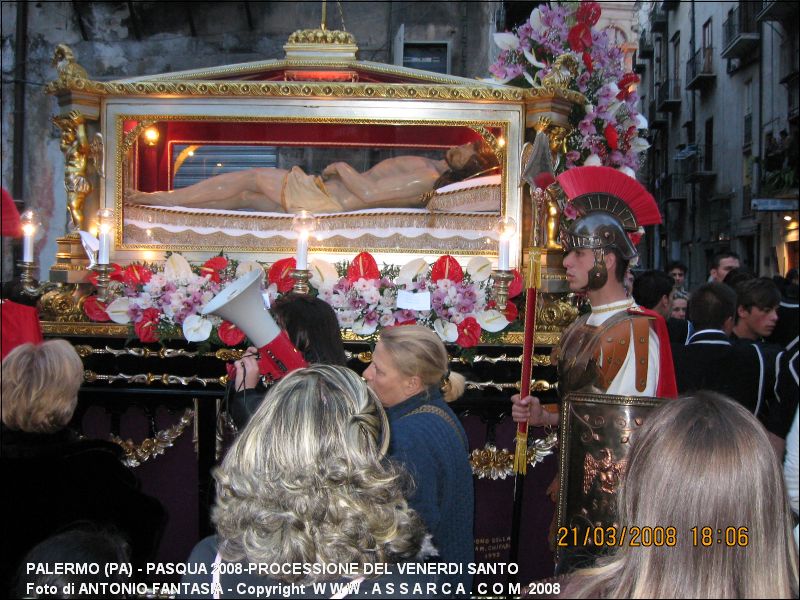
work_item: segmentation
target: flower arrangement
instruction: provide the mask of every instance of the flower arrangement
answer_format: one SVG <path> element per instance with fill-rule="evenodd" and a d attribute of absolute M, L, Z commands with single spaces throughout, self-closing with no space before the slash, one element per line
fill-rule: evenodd
<path fill-rule="evenodd" d="M 322 260 L 311 261 L 311 292 L 331 305 L 342 328 L 349 328 L 357 335 L 368 337 L 377 333 L 382 327 L 416 323 L 433 328 L 443 341 L 468 348 L 478 344 L 484 332 L 496 333 L 505 329 L 517 316 L 517 307 L 510 300 L 502 313 L 491 298 L 491 263 L 483 257 L 473 258 L 464 270 L 452 256 L 442 256 L 432 266 L 422 259 L 414 259 L 401 268 L 386 265 L 381 271 L 372 255 L 363 251 L 349 263 L 334 265 Z M 91 321 L 109 321 L 130 326 L 133 335 L 143 342 L 156 342 L 182 338 L 191 342 L 208 342 L 219 345 L 236 346 L 245 343 L 245 334 L 233 324 L 212 315 L 201 315 L 200 311 L 227 283 L 253 269 L 264 270 L 259 263 L 252 261 L 238 263 L 223 256 L 214 257 L 200 266 L 192 266 L 180 254 L 171 254 L 162 267 L 135 263 L 125 268 L 114 265 L 111 277 L 116 297 L 106 305 L 95 296 L 86 297 L 83 304 L 83 311 Z M 295 266 L 294 257 L 273 262 L 265 274 L 261 292 L 272 302 L 293 289 L 291 273 Z M 515 279 L 508 290 L 511 298 L 522 292 L 522 277 L 515 270 Z"/>
<path fill-rule="evenodd" d="M 575 67 L 569 74 L 569 88 L 581 93 L 589 100 L 587 105 L 576 108 L 570 118 L 573 131 L 567 138 L 566 169 L 576 165 L 602 165 L 617 168 L 632 176 L 639 167 L 643 152 L 650 146 L 642 134 L 648 127 L 647 119 L 637 111 L 638 95 L 635 88 L 640 79 L 635 73 L 625 73 L 623 50 L 611 43 L 607 31 L 595 29 L 601 15 L 601 3 L 588 1 L 559 3 L 535 8 L 527 21 L 513 31 L 494 34 L 494 39 L 501 51 L 497 61 L 488 68 L 495 81 L 535 87 L 545 87 L 547 78 L 563 68 L 565 54 L 572 58 L 569 63 Z"/>

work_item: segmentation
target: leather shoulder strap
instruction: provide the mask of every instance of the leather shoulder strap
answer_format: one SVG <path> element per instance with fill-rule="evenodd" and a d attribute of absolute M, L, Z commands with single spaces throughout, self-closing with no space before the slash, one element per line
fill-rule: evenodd
<path fill-rule="evenodd" d="M 456 424 L 447 412 L 436 406 L 426 404 L 417 408 L 402 416 L 401 419 L 412 415 L 425 413 L 437 415 L 449 424 L 461 440 L 466 451 L 469 452 L 469 446 L 464 433 Z"/>

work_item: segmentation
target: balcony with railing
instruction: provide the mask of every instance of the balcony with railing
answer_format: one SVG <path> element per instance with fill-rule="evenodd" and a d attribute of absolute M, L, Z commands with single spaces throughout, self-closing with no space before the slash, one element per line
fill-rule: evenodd
<path fill-rule="evenodd" d="M 756 17 L 758 21 L 779 21 L 796 22 L 800 9 L 800 4 L 793 0 L 783 0 L 781 1 L 766 1 L 762 2 L 762 8 Z"/>
<path fill-rule="evenodd" d="M 650 14 L 650 26 L 653 33 L 665 33 L 667 30 L 667 14 L 659 5 L 655 5 Z"/>
<path fill-rule="evenodd" d="M 649 32 L 643 31 L 640 36 L 639 40 L 638 51 L 638 56 L 641 58 L 652 58 L 654 55 L 654 46 L 652 36 Z"/>
<path fill-rule="evenodd" d="M 679 172 L 685 173 L 685 181 L 688 183 L 702 183 L 715 178 L 717 174 L 713 162 L 713 152 L 701 144 L 690 144 L 675 157 L 676 162 L 679 166 Z"/>
<path fill-rule="evenodd" d="M 742 2 L 730 12 L 723 25 L 723 48 L 720 56 L 727 59 L 736 58 L 745 60 L 754 56 L 754 52 L 757 47 L 760 39 L 756 17 L 761 8 L 761 1 Z"/>
<path fill-rule="evenodd" d="M 656 109 L 656 100 L 651 100 L 648 107 L 648 112 L 647 116 L 649 129 L 655 130 L 656 129 L 662 129 L 668 126 L 668 121 L 666 117 Z"/>
<path fill-rule="evenodd" d="M 684 174 L 675 172 L 667 174 L 666 178 L 662 181 L 660 189 L 659 197 L 662 201 L 669 202 L 676 202 L 685 201 L 688 197 L 688 187 L 686 183 Z"/>
<path fill-rule="evenodd" d="M 705 47 L 697 50 L 693 56 L 687 61 L 686 70 L 686 90 L 693 90 L 697 89 L 702 90 L 706 89 L 712 85 L 716 78 L 713 67 L 713 47 Z"/>
<path fill-rule="evenodd" d="M 657 96 L 657 110 L 663 112 L 671 112 L 680 108 L 681 100 L 681 82 L 679 78 L 673 79 L 665 79 L 658 83 Z"/>

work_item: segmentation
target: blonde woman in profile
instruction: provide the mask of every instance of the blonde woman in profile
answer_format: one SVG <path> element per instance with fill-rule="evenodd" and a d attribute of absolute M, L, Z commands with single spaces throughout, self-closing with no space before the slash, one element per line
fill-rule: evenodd
<path fill-rule="evenodd" d="M 432 535 L 442 561 L 449 563 L 460 563 L 463 567 L 462 573 L 446 576 L 455 594 L 468 595 L 471 590 L 471 578 L 466 565 L 474 561 L 473 515 L 474 493 L 466 434 L 458 418 L 446 403 L 456 399 L 464 393 L 465 381 L 460 374 L 450 372 L 447 350 L 437 334 L 427 327 L 412 325 L 384 328 L 363 377 L 386 409 L 391 430 L 390 456 L 407 467 L 415 481 L 415 489 L 409 500 L 412 507 L 419 512 Z"/>
<path fill-rule="evenodd" d="M 317 365 L 291 372 L 271 388 L 215 473 L 218 499 L 211 515 L 218 534 L 198 543 L 187 562 L 206 565 L 205 572 L 185 576 L 184 583 L 222 586 L 222 596 L 251 597 L 330 597 L 340 592 L 349 596 L 422 597 L 442 592 L 434 576 L 400 574 L 398 563 L 421 561 L 435 553 L 421 519 L 403 498 L 409 478 L 402 468 L 384 459 L 389 443 L 388 421 L 379 401 L 358 375 L 343 366 Z M 196 597 L 212 597 L 215 590 L 208 588 Z M 326 564 L 336 567 L 331 571 L 319 567 Z M 337 568 L 356 564 L 355 570 Z"/>
<path fill-rule="evenodd" d="M 618 499 L 619 527 L 651 528 L 659 545 L 631 546 L 626 538 L 614 555 L 601 559 L 591 568 L 579 570 L 561 579 L 560 595 L 571 598 L 798 598 L 798 557 L 792 532 L 792 519 L 780 467 L 761 424 L 742 405 L 713 392 L 699 392 L 693 397 L 669 401 L 653 412 L 638 434 Z M 662 534 L 655 535 L 655 528 L 663 528 Z"/>

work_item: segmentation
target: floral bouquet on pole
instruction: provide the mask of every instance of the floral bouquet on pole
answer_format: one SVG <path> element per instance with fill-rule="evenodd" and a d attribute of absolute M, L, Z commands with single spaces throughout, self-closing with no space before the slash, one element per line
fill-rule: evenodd
<path fill-rule="evenodd" d="M 502 49 L 497 61 L 488 68 L 494 81 L 544 89 L 555 74 L 569 81 L 567 87 L 584 95 L 589 102 L 584 106 L 576 108 L 570 118 L 573 130 L 566 140 L 566 168 L 578 165 L 610 166 L 634 176 L 649 145 L 644 136 L 649 123 L 636 107 L 639 99 L 636 89 L 640 77 L 633 73 L 626 73 L 623 50 L 611 42 L 608 32 L 595 28 L 601 15 L 601 3 L 583 1 L 540 6 L 533 10 L 528 20 L 510 32 L 496 33 L 493 40 Z M 564 68 L 565 63 L 572 66 L 570 70 Z"/>

